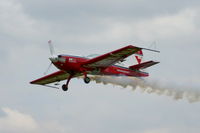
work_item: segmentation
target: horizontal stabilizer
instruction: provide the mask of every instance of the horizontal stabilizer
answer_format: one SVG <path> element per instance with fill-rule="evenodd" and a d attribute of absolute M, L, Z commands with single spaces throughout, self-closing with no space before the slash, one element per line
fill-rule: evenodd
<path fill-rule="evenodd" d="M 160 62 L 150 61 L 146 61 L 148 62 L 144 62 L 140 64 L 134 65 L 129 67 L 129 69 L 135 69 L 139 70 L 140 69 L 144 69 L 148 67 L 152 66 L 159 63 Z"/>

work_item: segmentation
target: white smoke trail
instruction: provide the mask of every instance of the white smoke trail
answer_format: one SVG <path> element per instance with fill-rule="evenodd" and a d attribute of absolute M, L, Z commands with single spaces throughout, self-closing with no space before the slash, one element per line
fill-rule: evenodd
<path fill-rule="evenodd" d="M 124 76 L 120 77 L 102 76 L 91 76 L 90 78 L 97 83 L 110 84 L 121 86 L 125 88 L 129 86 L 132 87 L 133 90 L 137 89 L 137 88 L 142 90 L 142 92 L 153 93 L 155 93 L 159 95 L 164 95 L 169 96 L 176 100 L 182 99 L 186 99 L 190 102 L 196 102 L 200 101 L 200 90 L 196 89 L 192 89 L 181 87 L 170 87 L 170 85 L 163 85 L 160 83 L 156 81 L 152 81 L 144 80 L 132 77 L 126 77 Z"/>

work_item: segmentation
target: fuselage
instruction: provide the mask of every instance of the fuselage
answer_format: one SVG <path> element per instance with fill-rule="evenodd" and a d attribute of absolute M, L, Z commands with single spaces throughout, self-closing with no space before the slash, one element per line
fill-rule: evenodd
<path fill-rule="evenodd" d="M 112 65 L 105 68 L 101 67 L 97 68 L 88 68 L 83 66 L 83 63 L 89 60 L 89 58 L 77 56 L 65 55 L 61 55 L 57 56 L 59 57 L 57 61 L 53 62 L 54 65 L 59 69 L 65 71 L 69 73 L 75 74 L 76 73 L 80 73 L 87 72 L 87 74 L 98 75 L 108 75 L 123 76 L 141 77 L 146 77 L 150 75 L 148 73 L 137 70 L 133 70 L 128 68 L 116 65 Z"/>

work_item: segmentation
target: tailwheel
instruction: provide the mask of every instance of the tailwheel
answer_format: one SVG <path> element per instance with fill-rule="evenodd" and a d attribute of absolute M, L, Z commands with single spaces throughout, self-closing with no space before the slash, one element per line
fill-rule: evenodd
<path fill-rule="evenodd" d="M 90 81 L 90 78 L 89 77 L 85 77 L 84 80 L 84 81 L 87 85 Z"/>
<path fill-rule="evenodd" d="M 62 85 L 62 90 L 65 91 L 69 90 L 68 89 L 68 86 L 65 84 Z"/>

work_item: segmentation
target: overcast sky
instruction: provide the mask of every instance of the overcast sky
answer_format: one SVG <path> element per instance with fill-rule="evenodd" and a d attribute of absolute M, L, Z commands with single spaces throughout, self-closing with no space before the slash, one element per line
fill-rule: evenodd
<path fill-rule="evenodd" d="M 145 60 L 152 59 L 158 60 L 162 63 L 148 69 L 151 78 L 160 83 L 167 83 L 172 86 L 187 87 L 192 90 L 200 91 L 199 79 L 200 57 L 200 2 L 196 0 L 175 0 L 171 1 L 161 0 L 101 0 L 97 1 L 87 0 L 58 0 L 54 1 L 42 0 L 0 0 L 0 68 L 0 133 L 56 133 L 103 133 L 175 133 L 179 132 L 186 133 L 198 133 L 200 130 L 200 102 L 190 103 L 185 99 L 176 101 L 172 98 L 168 96 L 144 93 L 139 89 L 132 91 L 130 87 L 125 88 L 118 86 L 98 84 L 92 82 L 87 85 L 80 79 L 73 79 L 70 84 L 68 92 L 40 86 L 30 85 L 29 82 L 42 76 L 50 62 L 48 58 L 50 54 L 47 44 L 48 39 L 52 40 L 58 53 L 86 56 L 95 53 L 102 54 L 130 44 L 144 47 L 148 47 L 154 42 L 156 42 L 156 49 L 161 50 L 160 54 L 145 52 Z M 130 59 L 128 64 L 132 64 L 135 62 Z M 51 72 L 58 70 L 52 67 Z"/>

